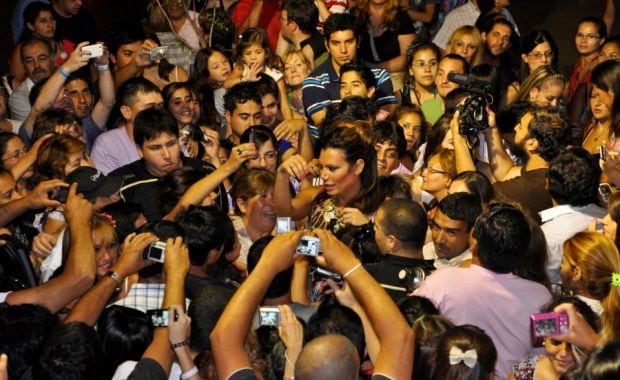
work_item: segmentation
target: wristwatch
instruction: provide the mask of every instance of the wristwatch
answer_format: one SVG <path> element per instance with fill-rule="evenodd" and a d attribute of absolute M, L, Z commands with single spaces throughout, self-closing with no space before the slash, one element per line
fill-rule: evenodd
<path fill-rule="evenodd" d="M 115 281 L 117 285 L 115 289 L 113 290 L 116 292 L 120 292 L 121 288 L 122 280 L 121 276 L 117 273 L 113 271 L 108 271 L 105 275 L 111 278 Z"/>

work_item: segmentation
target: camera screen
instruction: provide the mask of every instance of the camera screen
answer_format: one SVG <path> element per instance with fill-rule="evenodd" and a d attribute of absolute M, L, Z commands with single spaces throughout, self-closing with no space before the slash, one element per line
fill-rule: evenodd
<path fill-rule="evenodd" d="M 278 218 L 277 221 L 277 233 L 285 233 L 289 232 L 290 228 L 290 219 L 288 218 Z"/>
<path fill-rule="evenodd" d="M 303 255 L 310 256 L 318 256 L 319 251 L 318 246 L 319 243 L 315 239 L 303 237 L 300 241 L 297 248 L 297 252 Z"/>
<path fill-rule="evenodd" d="M 164 309 L 156 309 L 154 310 L 148 310 L 147 313 L 149 320 L 154 327 L 167 327 L 168 325 L 168 310 Z"/>
<path fill-rule="evenodd" d="M 161 260 L 163 253 L 164 252 L 162 248 L 156 247 L 151 247 L 149 251 L 149 256 L 152 260 L 157 261 Z"/>
<path fill-rule="evenodd" d="M 279 324 L 279 311 L 276 307 L 275 309 L 261 309 L 259 313 L 260 323 L 261 326 L 278 326 Z"/>
<path fill-rule="evenodd" d="M 542 319 L 534 321 L 534 328 L 536 336 L 548 336 L 557 335 L 557 331 L 556 320 L 555 318 L 551 318 L 547 319 Z"/>

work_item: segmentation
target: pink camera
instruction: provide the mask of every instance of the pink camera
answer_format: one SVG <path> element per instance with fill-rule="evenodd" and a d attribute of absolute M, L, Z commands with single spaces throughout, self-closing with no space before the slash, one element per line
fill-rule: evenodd
<path fill-rule="evenodd" d="M 530 316 L 532 329 L 532 336 L 535 338 L 541 338 L 566 334 L 569 328 L 569 319 L 567 313 L 548 312 L 550 313 L 544 313 L 534 314 Z"/>

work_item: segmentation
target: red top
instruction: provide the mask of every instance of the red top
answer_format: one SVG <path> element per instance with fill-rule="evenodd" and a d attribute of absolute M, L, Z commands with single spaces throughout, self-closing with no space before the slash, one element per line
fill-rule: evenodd
<path fill-rule="evenodd" d="M 279 34 L 281 29 L 280 18 L 281 8 L 279 0 L 263 0 L 262 10 L 260 14 L 259 22 L 258 26 L 266 31 L 271 49 L 275 52 Z M 254 0 L 239 0 L 235 6 L 231 16 L 232 20 L 238 29 L 248 16 Z"/>

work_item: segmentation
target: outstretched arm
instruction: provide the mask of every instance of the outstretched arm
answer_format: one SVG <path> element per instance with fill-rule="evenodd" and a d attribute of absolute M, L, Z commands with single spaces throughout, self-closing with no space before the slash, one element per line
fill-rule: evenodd
<path fill-rule="evenodd" d="M 232 373 L 239 369 L 250 367 L 250 362 L 244 347 L 244 342 L 248 333 L 254 312 L 261 302 L 271 282 L 276 274 L 290 267 L 293 263 L 293 255 L 298 242 L 302 235 L 301 231 L 288 232 L 290 233 L 276 235 L 264 250 L 263 254 L 256 267 L 235 293 L 217 323 L 210 337 L 217 372 L 219 379 L 225 379 Z"/>
<path fill-rule="evenodd" d="M 62 275 L 34 288 L 13 292 L 7 296 L 6 302 L 10 304 L 18 304 L 27 303 L 38 304 L 48 308 L 54 314 L 71 301 L 80 296 L 92 286 L 95 276 L 96 267 L 94 245 L 92 241 L 90 222 L 92 211 L 92 204 L 80 194 L 76 194 L 77 184 L 73 184 L 70 188 L 65 207 L 65 214 L 71 236 L 71 243 L 68 257 L 64 271 Z"/>
<path fill-rule="evenodd" d="M 117 287 L 119 287 L 123 279 L 152 263 L 147 261 L 142 258 L 142 253 L 149 244 L 158 240 L 155 235 L 148 233 L 144 233 L 137 235 L 135 233 L 129 235 L 125 240 L 123 247 L 123 251 L 119 259 L 110 270 L 118 275 L 118 281 L 109 276 L 102 277 L 86 294 L 84 294 L 70 312 L 64 323 L 76 321 L 80 321 L 90 325 L 94 325 Z"/>
<path fill-rule="evenodd" d="M 82 52 L 82 47 L 86 46 L 89 42 L 81 42 L 70 55 L 63 65 L 45 82 L 26 119 L 23 125 L 29 137 L 32 136 L 34 123 L 38 115 L 52 106 L 63 88 L 65 81 L 70 74 L 87 65 L 89 60 L 89 56 L 88 52 Z"/>
<path fill-rule="evenodd" d="M 355 296 L 365 311 L 379 340 L 380 346 L 375 365 L 375 372 L 396 379 L 411 378 L 413 360 L 414 333 L 398 309 L 396 305 L 385 291 L 363 267 L 350 249 L 327 231 L 323 230 L 312 231 L 319 237 L 327 266 L 343 276 Z"/>
<path fill-rule="evenodd" d="M 93 108 L 91 115 L 96 125 L 101 129 L 105 129 L 106 124 L 115 102 L 115 92 L 114 79 L 109 67 L 109 53 L 106 47 L 104 45 L 104 53 L 102 56 L 95 59 L 95 63 L 99 76 L 98 82 L 100 98 Z"/>

